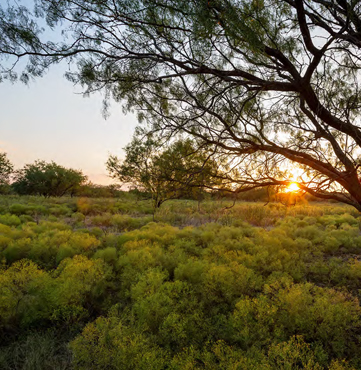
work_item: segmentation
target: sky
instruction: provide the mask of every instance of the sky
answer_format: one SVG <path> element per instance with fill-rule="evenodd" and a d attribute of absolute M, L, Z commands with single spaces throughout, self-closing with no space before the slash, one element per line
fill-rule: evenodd
<path fill-rule="evenodd" d="M 114 182 L 107 174 L 105 163 L 110 153 L 122 156 L 122 149 L 130 141 L 137 122 L 135 115 L 130 114 L 124 115 L 119 104 L 113 102 L 110 111 L 110 117 L 105 120 L 102 115 L 102 97 L 100 93 L 84 99 L 79 86 L 75 86 L 64 78 L 65 66 L 58 65 L 52 67 L 45 77 L 39 78 L 26 85 L 20 82 L 13 84 L 6 82 L 0 83 L 0 152 L 6 152 L 9 159 L 17 168 L 21 168 L 24 164 L 31 163 L 38 159 L 48 161 L 53 161 L 63 166 L 82 170 L 93 183 L 105 185 Z"/>

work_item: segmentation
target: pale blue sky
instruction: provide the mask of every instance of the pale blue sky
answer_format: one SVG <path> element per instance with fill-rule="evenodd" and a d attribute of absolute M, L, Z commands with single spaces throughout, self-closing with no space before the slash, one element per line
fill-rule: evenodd
<path fill-rule="evenodd" d="M 132 134 L 137 123 L 135 116 L 122 114 L 120 105 L 113 103 L 110 110 L 111 116 L 106 120 L 102 117 L 102 98 L 100 94 L 85 98 L 80 94 L 80 87 L 75 87 L 63 77 L 64 71 L 64 66 L 53 66 L 45 77 L 37 79 L 27 86 L 21 83 L 12 84 L 7 82 L 0 84 L 0 152 L 6 151 L 9 158 L 18 169 L 26 163 L 31 163 L 38 159 L 49 161 L 53 160 L 57 163 L 64 166 L 82 170 L 94 183 L 107 184 L 112 181 L 107 176 L 105 163 L 110 153 L 122 155 L 122 149 L 131 139 Z"/>

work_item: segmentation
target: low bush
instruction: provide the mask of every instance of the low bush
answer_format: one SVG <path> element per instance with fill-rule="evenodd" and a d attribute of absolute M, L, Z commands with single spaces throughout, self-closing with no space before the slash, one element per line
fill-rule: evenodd
<path fill-rule="evenodd" d="M 237 203 L 234 208 L 224 209 L 231 201 L 204 201 L 199 210 L 197 202 L 176 200 L 164 204 L 153 222 L 145 210 L 149 202 L 125 197 L 121 199 L 67 199 L 9 197 L 5 199 L 0 198 L 0 369 L 143 369 L 270 369 L 349 370 L 361 368 L 361 320 L 360 296 L 361 260 L 360 218 L 346 207 L 335 204 L 287 207 L 276 204 Z"/>

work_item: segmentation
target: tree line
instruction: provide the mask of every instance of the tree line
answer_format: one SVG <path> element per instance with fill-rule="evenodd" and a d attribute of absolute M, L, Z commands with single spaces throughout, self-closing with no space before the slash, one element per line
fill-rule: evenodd
<path fill-rule="evenodd" d="M 115 184 L 105 186 L 94 184 L 88 180 L 88 178 L 81 170 L 77 170 L 59 165 L 53 161 L 49 162 L 41 160 L 37 160 L 33 163 L 24 165 L 24 167 L 16 170 L 11 162 L 8 158 L 6 152 L 0 153 L 0 194 L 7 194 L 30 195 L 49 197 L 74 196 L 99 197 L 113 197 L 121 194 L 120 186 Z"/>
<path fill-rule="evenodd" d="M 158 137 L 148 135 L 144 136 L 142 131 L 138 128 L 132 141 L 125 149 L 125 157 L 123 161 L 118 156 L 110 155 L 106 164 L 110 176 L 121 183 L 125 189 L 135 193 L 140 197 L 151 198 L 155 209 L 159 208 L 166 200 L 184 198 L 203 199 L 204 188 L 210 190 L 222 186 L 226 189 L 224 180 L 217 180 L 220 173 L 221 162 L 211 158 L 206 149 L 200 150 L 189 140 L 180 139 L 169 144 L 161 143 Z M 1 153 L 0 160 L 0 188 L 2 193 L 14 192 L 20 195 L 36 195 L 48 197 L 60 197 L 66 195 L 87 195 L 85 187 L 95 187 L 81 171 L 65 167 L 55 163 L 38 160 L 31 164 L 26 164 L 23 168 L 16 170 L 7 157 L 6 153 Z M 91 195 L 102 196 L 100 192 L 93 191 Z M 113 190 L 117 190 L 117 185 L 113 185 Z"/>
<path fill-rule="evenodd" d="M 151 198 L 153 202 L 154 208 L 158 208 L 167 200 L 171 199 L 186 198 L 203 199 L 205 189 L 213 190 L 215 186 L 222 186 L 226 189 L 224 181 L 218 180 L 217 177 L 220 172 L 220 162 L 210 158 L 208 150 L 199 151 L 190 140 L 180 140 L 167 144 L 162 144 L 157 137 L 148 135 L 144 137 L 138 128 L 132 141 L 125 149 L 125 160 L 111 154 L 106 163 L 109 175 L 123 185 L 125 190 L 129 190 L 140 197 Z M 13 165 L 7 157 L 6 153 L 0 153 L 0 179 L 1 193 L 15 192 L 20 195 L 36 195 L 48 197 L 60 197 L 66 195 L 87 195 L 85 190 L 86 186 L 95 188 L 96 186 L 88 182 L 87 176 L 80 170 L 65 167 L 55 163 L 38 160 L 31 164 L 26 164 L 23 168 L 15 170 Z M 100 192 L 93 191 L 95 196 L 103 196 Z M 113 194 L 120 186 L 113 185 Z"/>

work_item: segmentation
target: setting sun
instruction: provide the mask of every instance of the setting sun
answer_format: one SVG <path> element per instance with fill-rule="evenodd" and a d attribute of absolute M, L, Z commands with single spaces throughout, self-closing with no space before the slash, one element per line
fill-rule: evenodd
<path fill-rule="evenodd" d="M 297 184 L 298 183 L 292 183 L 289 185 L 288 186 L 285 191 L 288 192 L 295 192 L 301 189 L 299 187 Z"/>

